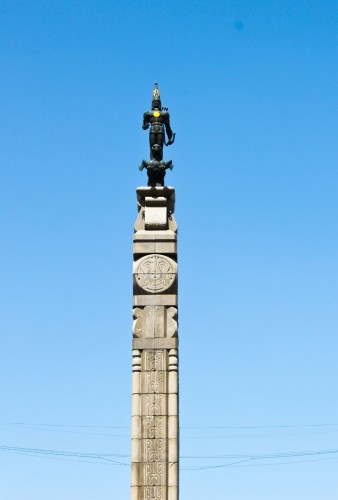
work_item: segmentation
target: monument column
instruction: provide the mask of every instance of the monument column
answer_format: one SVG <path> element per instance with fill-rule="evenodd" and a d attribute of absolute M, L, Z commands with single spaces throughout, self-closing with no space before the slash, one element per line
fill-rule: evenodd
<path fill-rule="evenodd" d="M 139 170 L 147 169 L 148 179 L 148 186 L 137 188 L 138 216 L 136 220 L 133 244 L 133 298 L 132 409 L 131 500 L 178 500 L 179 425 L 178 420 L 178 346 L 177 323 L 177 227 L 174 216 L 175 200 L 175 192 L 173 188 L 164 186 L 165 171 L 173 168 L 172 161 L 163 161 L 163 145 L 169 146 L 174 143 L 175 135 L 171 129 L 168 108 L 162 107 L 158 83 L 154 85 L 151 110 L 144 112 L 142 129 L 149 129 L 150 161 L 142 160 Z"/>
<path fill-rule="evenodd" d="M 137 188 L 138 215 L 135 225 L 135 231 L 133 243 L 133 313 L 132 390 L 132 442 L 131 465 L 132 469 L 131 500 L 178 500 L 178 472 L 179 438 L 178 415 L 178 346 L 177 323 L 177 227 L 174 216 L 175 192 L 173 187 L 155 186 Z"/>

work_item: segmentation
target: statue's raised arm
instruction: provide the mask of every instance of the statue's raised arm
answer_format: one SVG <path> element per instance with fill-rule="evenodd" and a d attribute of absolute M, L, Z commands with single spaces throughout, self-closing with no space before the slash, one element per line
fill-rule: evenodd
<path fill-rule="evenodd" d="M 169 146 L 174 143 L 175 137 L 175 133 L 173 133 L 170 124 L 170 116 L 167 108 L 163 108 L 161 103 L 160 94 L 157 83 L 156 81 L 152 96 L 152 110 L 144 112 L 142 128 L 146 130 L 150 127 L 149 137 L 150 149 L 150 161 L 143 160 L 139 170 L 146 168 L 148 172 L 148 186 L 164 185 L 165 170 L 169 168 L 173 168 L 171 161 L 165 162 L 163 160 L 163 145 Z M 168 141 L 166 141 L 165 133 L 167 135 Z"/>

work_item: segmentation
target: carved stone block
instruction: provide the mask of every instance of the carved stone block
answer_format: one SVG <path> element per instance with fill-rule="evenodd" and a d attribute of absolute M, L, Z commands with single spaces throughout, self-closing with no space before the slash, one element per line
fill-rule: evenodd
<path fill-rule="evenodd" d="M 147 372 L 141 372 L 141 390 L 143 394 L 151 394 L 155 393 L 159 394 L 163 394 L 167 393 L 167 371 L 151 371 Z"/>
<path fill-rule="evenodd" d="M 177 234 L 170 230 L 159 230 L 155 231 L 145 230 L 139 230 L 134 234 L 133 241 L 136 242 L 150 242 L 154 243 L 162 241 L 167 242 L 177 241 Z"/>
<path fill-rule="evenodd" d="M 145 207 L 145 229 L 166 229 L 168 225 L 167 211 L 167 207 L 155 206 L 151 207 Z"/>
<path fill-rule="evenodd" d="M 136 307 L 151 305 L 177 306 L 177 294 L 171 294 L 149 295 L 133 295 L 133 305 Z"/>
<path fill-rule="evenodd" d="M 162 439 L 166 438 L 166 428 L 167 426 L 166 421 L 166 417 L 162 416 L 143 416 L 142 419 L 142 439 Z"/>
<path fill-rule="evenodd" d="M 176 241 L 134 241 L 133 250 L 134 254 L 151 254 L 155 253 L 162 254 L 177 254 L 177 245 Z"/>
<path fill-rule="evenodd" d="M 162 371 L 167 370 L 168 359 L 167 361 L 168 356 L 166 351 L 162 349 L 163 350 L 146 350 L 142 352 L 142 370 L 147 372 L 148 371 Z"/>
<path fill-rule="evenodd" d="M 174 260 L 161 254 L 149 254 L 134 262 L 134 294 L 144 293 L 151 294 L 159 294 L 167 291 L 170 289 L 177 290 L 177 284 L 174 289 L 173 285 L 176 284 L 177 264 Z"/>
<path fill-rule="evenodd" d="M 177 349 L 178 345 L 178 338 L 157 338 L 141 339 L 133 338 L 133 349 L 139 349 L 143 350 L 145 349 L 149 350 L 158 349 Z"/>
<path fill-rule="evenodd" d="M 170 307 L 166 308 L 165 306 L 157 305 L 153 305 L 151 306 L 146 306 L 143 308 L 134 308 L 133 313 L 133 332 L 134 338 L 162 338 L 166 337 L 170 338 L 177 337 L 177 309 L 174 307 Z"/>
<path fill-rule="evenodd" d="M 171 338 L 172 337 L 177 337 L 177 326 L 178 328 L 177 321 L 177 309 L 173 307 L 169 307 L 166 311 L 167 323 L 166 334 L 167 332 L 167 337 Z"/>
<path fill-rule="evenodd" d="M 134 337 L 141 338 L 160 338 L 165 336 L 165 330 L 164 317 L 165 311 L 164 306 L 147 306 L 142 309 L 140 308 L 135 308 L 133 311 L 134 322 L 133 323 L 133 331 Z"/>
<path fill-rule="evenodd" d="M 149 394 L 142 394 L 141 399 L 141 410 L 143 416 L 166 416 L 168 411 L 167 394 L 147 393 Z"/>
<path fill-rule="evenodd" d="M 153 438 L 155 439 L 142 439 L 141 446 L 142 453 L 145 458 L 145 461 L 150 462 L 165 462 L 167 459 L 167 439 L 159 439 Z"/>
<path fill-rule="evenodd" d="M 165 488 L 161 486 L 146 486 L 141 489 L 141 491 L 139 495 L 139 500 L 166 500 L 168 499 L 164 496 L 165 492 Z"/>
<path fill-rule="evenodd" d="M 145 486 L 166 486 L 167 480 L 167 472 L 166 463 L 162 462 L 148 462 L 144 464 L 140 464 L 140 477 L 142 477 Z"/>
<path fill-rule="evenodd" d="M 149 254 L 153 253 L 158 254 L 177 254 L 177 234 L 170 230 L 163 231 L 163 230 L 150 231 L 148 230 L 141 230 L 134 233 L 133 244 L 133 254 Z"/>
<path fill-rule="evenodd" d="M 165 337 L 164 324 L 164 316 L 165 310 L 164 306 L 145 306 L 143 315 L 144 319 L 144 333 L 143 338 L 158 338 Z"/>
<path fill-rule="evenodd" d="M 133 326 L 132 328 L 134 337 L 141 338 L 142 338 L 142 323 L 143 310 L 140 308 L 134 308 L 133 311 Z"/>

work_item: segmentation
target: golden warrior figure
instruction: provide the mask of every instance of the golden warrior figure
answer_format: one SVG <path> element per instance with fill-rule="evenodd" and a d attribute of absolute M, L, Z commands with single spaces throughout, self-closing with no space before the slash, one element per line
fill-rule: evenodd
<path fill-rule="evenodd" d="M 148 173 L 148 186 L 164 185 L 165 169 L 173 169 L 172 161 L 164 162 L 163 159 L 163 144 L 168 146 L 174 143 L 175 135 L 170 126 L 170 116 L 167 108 L 163 108 L 161 104 L 160 93 L 157 82 L 156 81 L 152 96 L 152 108 L 150 111 L 146 111 L 143 116 L 143 123 L 142 127 L 145 131 L 150 127 L 149 139 L 150 145 L 150 161 L 143 160 L 139 170 L 146 168 Z M 164 140 L 167 133 L 168 141 Z"/>

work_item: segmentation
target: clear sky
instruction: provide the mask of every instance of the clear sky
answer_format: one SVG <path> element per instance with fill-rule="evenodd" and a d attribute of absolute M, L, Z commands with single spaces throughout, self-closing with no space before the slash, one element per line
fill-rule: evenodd
<path fill-rule="evenodd" d="M 165 179 L 176 188 L 179 235 L 181 427 L 181 500 L 336 500 L 338 495 L 337 304 L 337 203 L 338 5 L 336 0 L 197 0 L 191 1 L 106 0 L 0 0 L 0 308 L 0 500 L 128 500 L 129 492 L 131 358 L 132 236 L 136 211 L 135 187 L 146 184 L 146 174 L 136 168 L 148 154 L 148 134 L 141 127 L 143 113 L 150 105 L 154 80 L 159 82 L 163 105 L 169 107 L 173 129 L 177 134 L 174 146 L 165 150 L 165 159 L 172 159 L 176 168 Z"/>

